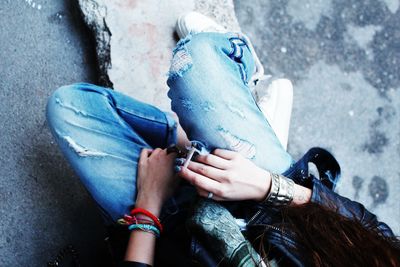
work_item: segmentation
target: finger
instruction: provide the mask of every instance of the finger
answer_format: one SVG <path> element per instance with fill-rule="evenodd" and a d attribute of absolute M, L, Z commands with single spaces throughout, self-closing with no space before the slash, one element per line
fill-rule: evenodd
<path fill-rule="evenodd" d="M 165 149 L 167 154 L 169 154 L 174 153 L 179 154 L 180 152 L 179 148 L 174 144 Z"/>
<path fill-rule="evenodd" d="M 149 157 L 153 158 L 162 153 L 163 151 L 163 149 L 159 148 L 154 148 L 156 149 L 152 149 L 151 154 L 150 152 Z"/>
<path fill-rule="evenodd" d="M 212 199 L 217 201 L 221 201 L 225 200 L 225 199 L 221 197 L 214 194 L 213 194 L 211 198 L 209 197 L 209 193 L 211 193 L 207 191 L 199 188 L 197 188 L 198 195 L 200 195 L 200 196 L 208 199 Z"/>
<path fill-rule="evenodd" d="M 222 180 L 226 175 L 225 176 L 225 171 L 202 163 L 196 162 L 191 161 L 187 167 L 192 171 L 194 171 L 196 173 L 211 179 L 218 181 Z"/>
<path fill-rule="evenodd" d="M 224 158 L 221 157 L 213 154 L 209 154 L 205 155 L 199 155 L 196 157 L 196 161 L 212 166 L 216 168 L 222 169 L 222 170 L 226 169 L 230 166 L 230 162 Z"/>
<path fill-rule="evenodd" d="M 144 163 L 152 152 L 152 150 L 151 149 L 143 148 L 140 153 L 139 164 L 142 163 Z"/>
<path fill-rule="evenodd" d="M 160 148 L 156 148 L 152 151 L 156 153 L 160 153 L 164 150 Z"/>
<path fill-rule="evenodd" d="M 168 148 L 164 149 L 163 149 L 160 154 L 161 154 L 162 158 L 164 158 L 165 161 L 169 163 L 167 164 L 171 164 L 171 166 L 176 165 L 176 163 L 174 164 L 175 161 L 178 154 L 174 152 L 170 152 L 169 153 Z"/>
<path fill-rule="evenodd" d="M 168 148 L 167 148 L 163 150 L 163 153 L 165 153 L 166 157 L 175 159 L 177 157 L 178 153 L 177 151 L 168 151 Z"/>
<path fill-rule="evenodd" d="M 208 192 L 211 192 L 216 195 L 220 195 L 220 190 L 221 184 L 218 182 L 212 179 L 208 178 L 193 171 L 187 168 L 181 168 L 179 172 L 180 177 L 181 177 L 186 180 L 197 188 L 202 189 Z"/>
<path fill-rule="evenodd" d="M 211 153 L 213 154 L 220 157 L 225 159 L 227 160 L 231 160 L 236 157 L 236 155 L 239 153 L 237 152 L 224 149 L 216 149 Z"/>

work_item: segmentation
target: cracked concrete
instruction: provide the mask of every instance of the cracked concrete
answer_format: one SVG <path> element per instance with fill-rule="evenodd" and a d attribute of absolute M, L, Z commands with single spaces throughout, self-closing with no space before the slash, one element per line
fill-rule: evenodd
<path fill-rule="evenodd" d="M 86 22 L 94 33 L 97 44 L 97 54 L 99 63 L 100 79 L 101 84 L 121 91 L 142 101 L 153 104 L 164 110 L 170 110 L 170 103 L 166 95 L 167 90 L 166 81 L 172 55 L 172 50 L 175 46 L 177 41 L 174 31 L 175 22 L 178 16 L 189 11 L 195 10 L 213 17 L 220 23 L 229 29 L 236 30 L 240 29 L 235 15 L 232 0 L 220 1 L 212 0 L 168 1 L 159 1 L 153 0 L 145 1 L 129 0 L 131 1 L 79 0 L 79 5 L 85 17 Z"/>

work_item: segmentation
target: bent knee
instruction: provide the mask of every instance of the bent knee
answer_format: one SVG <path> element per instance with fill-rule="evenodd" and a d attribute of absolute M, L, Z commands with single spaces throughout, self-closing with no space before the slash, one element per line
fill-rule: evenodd
<path fill-rule="evenodd" d="M 47 103 L 46 112 L 46 116 L 47 122 L 49 126 L 52 130 L 57 132 L 63 122 L 65 122 L 65 116 L 67 115 L 63 110 L 63 103 L 70 100 L 73 96 L 72 95 L 72 91 L 77 87 L 74 85 L 66 85 L 68 86 L 63 86 L 55 90 L 49 98 Z"/>
<path fill-rule="evenodd" d="M 223 52 L 219 47 L 221 43 L 221 39 L 225 38 L 223 34 L 217 33 L 199 33 L 194 35 L 189 35 L 185 38 L 180 40 L 177 44 L 176 48 L 174 49 L 169 72 L 169 79 L 174 79 L 178 77 L 182 77 L 187 71 L 191 69 L 193 65 L 199 66 L 208 64 L 207 62 L 211 63 L 215 63 L 216 56 Z"/>
<path fill-rule="evenodd" d="M 83 83 L 74 84 L 63 86 L 55 90 L 49 98 L 47 103 L 46 110 L 46 118 L 50 128 L 56 131 L 61 128 L 65 126 L 69 121 L 73 120 L 74 115 L 84 114 L 84 95 L 92 92 L 101 90 L 103 88 L 89 84 Z"/>
<path fill-rule="evenodd" d="M 212 32 L 204 32 L 193 35 L 190 35 L 186 38 L 189 40 L 184 42 L 191 54 L 195 56 L 196 54 L 204 55 L 204 53 L 218 52 L 218 51 L 224 40 L 229 43 L 227 36 L 224 34 Z M 178 42 L 177 47 L 178 48 L 179 47 L 179 43 Z"/>

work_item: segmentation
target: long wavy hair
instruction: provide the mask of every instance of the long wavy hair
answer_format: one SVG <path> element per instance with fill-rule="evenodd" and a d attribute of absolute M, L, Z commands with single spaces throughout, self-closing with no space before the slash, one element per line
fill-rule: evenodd
<path fill-rule="evenodd" d="M 286 207 L 281 209 L 282 221 L 273 225 L 285 232 L 290 232 L 295 238 L 297 244 L 296 248 L 287 244 L 289 250 L 295 249 L 305 266 L 330 266 L 334 267 L 351 266 L 361 266 L 365 267 L 380 266 L 400 266 L 400 244 L 398 239 L 386 237 L 375 227 L 367 228 L 354 219 L 347 218 L 339 214 L 333 210 L 313 203 L 309 203 L 304 205 L 293 207 Z M 264 242 L 259 242 L 262 255 L 268 258 L 267 252 Z"/>

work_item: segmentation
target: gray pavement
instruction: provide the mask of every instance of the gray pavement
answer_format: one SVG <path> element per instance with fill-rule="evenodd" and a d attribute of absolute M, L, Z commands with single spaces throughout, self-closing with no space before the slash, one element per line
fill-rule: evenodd
<path fill-rule="evenodd" d="M 400 12 L 398 0 L 373 1 L 343 0 L 263 0 L 253 1 L 235 0 L 235 8 L 242 31 L 249 35 L 268 73 L 274 76 L 288 78 L 294 82 L 294 104 L 288 150 L 297 159 L 312 146 L 320 146 L 328 149 L 337 157 L 342 169 L 342 178 L 338 188 L 340 194 L 359 201 L 390 225 L 398 236 L 400 232 L 400 173 L 397 169 L 400 165 L 400 30 Z"/>
<path fill-rule="evenodd" d="M 268 72 L 274 75 L 292 79 L 295 87 L 294 110 L 288 150 L 297 158 L 311 146 L 327 147 L 334 152 L 342 166 L 343 176 L 339 192 L 362 202 L 400 234 L 400 206 L 399 202 L 400 182 L 399 162 L 400 150 L 400 73 L 399 69 L 400 51 L 400 13 L 398 0 L 365 1 L 277 0 L 252 1 L 236 0 L 236 11 L 243 31 L 249 34 Z M 44 115 L 46 99 L 59 86 L 77 81 L 96 82 L 94 45 L 74 7 L 74 1 L 60 0 L 2 0 L 0 4 L 0 100 L 0 117 L 3 125 L 0 129 L 0 167 L 3 173 L 0 177 L 0 266 L 44 266 L 64 245 L 72 243 L 80 250 L 83 266 L 101 266 L 104 249 L 102 242 L 105 234 L 93 203 L 57 149 L 47 128 Z"/>
<path fill-rule="evenodd" d="M 27 1 L 1 0 L 0 5 L 0 97 L 1 101 L 0 110 L 1 125 L 0 132 L 0 167 L 1 171 L 0 182 L 0 210 L 1 214 L 0 227 L 0 266 L 46 266 L 46 262 L 55 256 L 61 248 L 70 243 L 74 244 L 82 255 L 83 266 L 99 266 L 88 261 L 100 262 L 104 234 L 100 219 L 92 202 L 54 144 L 46 124 L 44 115 L 46 101 L 51 92 L 61 85 L 79 81 L 95 81 L 95 56 L 91 38 L 70 1 Z"/>

